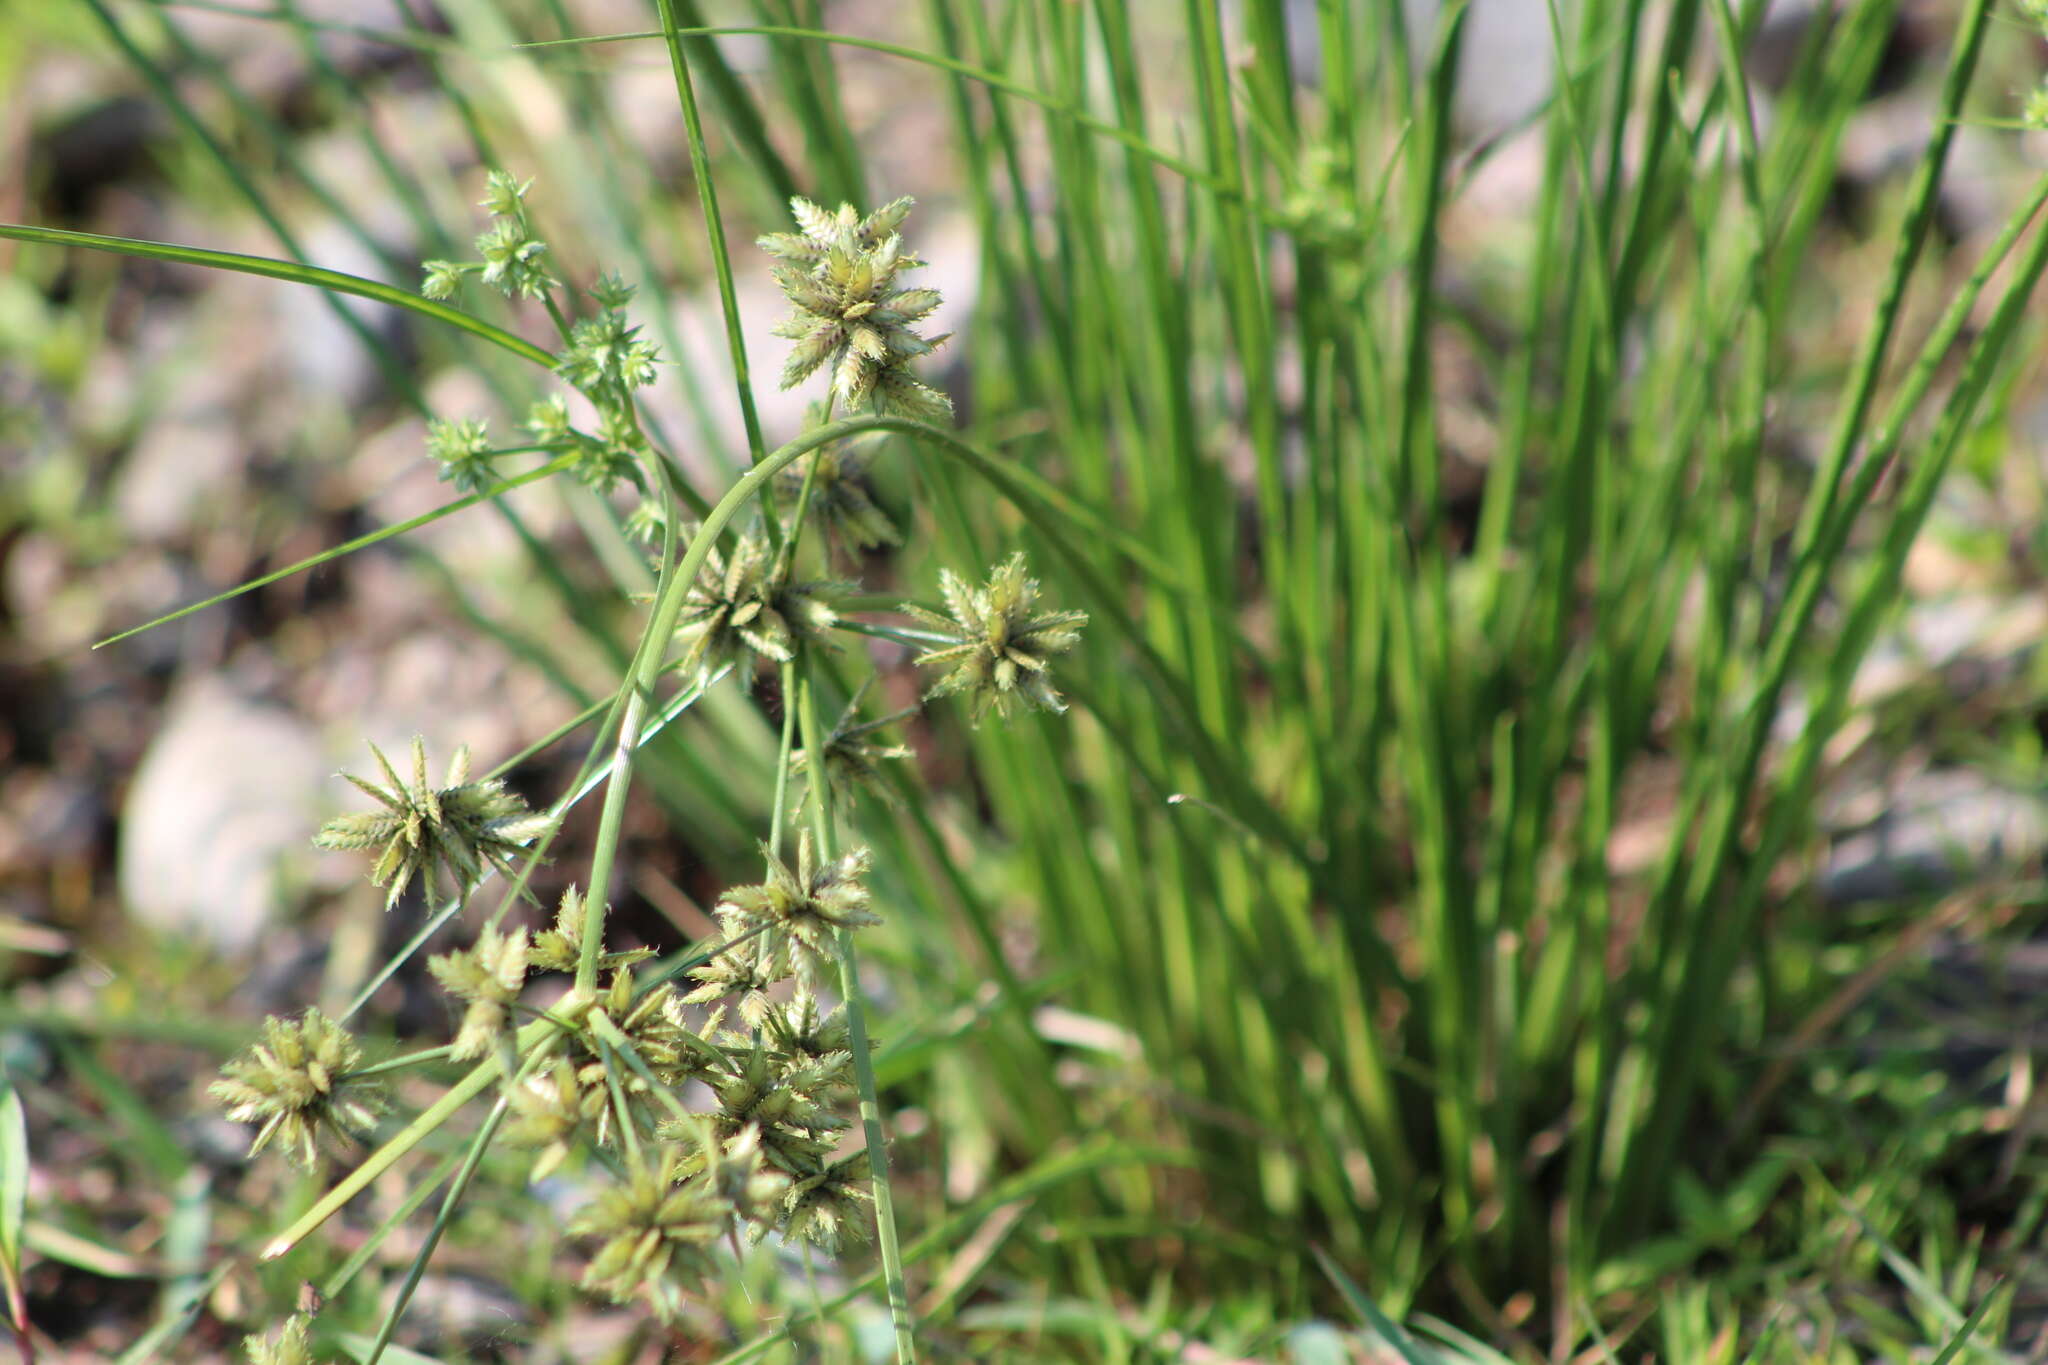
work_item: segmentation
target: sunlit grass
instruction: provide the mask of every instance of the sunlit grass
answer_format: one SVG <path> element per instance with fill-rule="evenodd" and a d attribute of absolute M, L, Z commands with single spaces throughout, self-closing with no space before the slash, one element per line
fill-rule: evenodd
<path fill-rule="evenodd" d="M 598 261 L 636 282 L 688 431 L 648 428 L 695 513 L 742 505 L 803 451 L 765 435 L 755 393 L 781 356 L 749 355 L 740 298 L 793 194 L 870 211 L 895 196 L 890 121 L 849 114 L 879 70 L 950 119 L 943 188 L 980 251 L 973 314 L 924 374 L 954 395 L 959 431 L 856 416 L 833 434 L 877 433 L 879 484 L 908 525 L 888 576 L 915 585 L 1026 553 L 1046 599 L 1091 615 L 1057 675 L 1066 717 L 933 715 L 918 730 L 921 767 L 883 766 L 890 796 L 837 814 L 875 856 L 877 993 L 892 1002 L 864 1108 L 916 1111 L 929 1134 L 897 1157 L 889 1295 L 933 1342 L 1033 1359 L 1160 1359 L 1202 1312 L 1246 1314 L 1238 1351 L 1268 1351 L 1312 1315 L 1353 1318 L 1416 1357 L 1644 1344 L 1680 1359 L 1805 1359 L 1784 1317 L 1835 1323 L 1841 1304 L 1800 1299 L 1857 1242 L 1856 1275 L 1904 1282 L 1918 1337 L 1862 1304 L 1888 1349 L 1964 1341 L 2011 1302 L 1909 1276 L 1914 1256 L 1955 1258 L 1959 1224 L 1876 1177 L 1842 1208 L 1815 1193 L 1863 1164 L 1814 1144 L 1828 1124 L 1758 1061 L 1900 937 L 1892 922 L 1847 944 L 1796 876 L 1858 668 L 1901 597 L 1902 566 L 1959 451 L 2003 436 L 2005 386 L 2033 357 L 2023 311 L 2048 260 L 2038 187 L 1956 265 L 1924 335 L 1903 322 L 1944 248 L 1934 230 L 1959 122 L 2000 114 L 1979 62 L 2023 31 L 1967 0 L 1911 176 L 1882 190 L 1859 242 L 1882 275 L 1853 307 L 1820 295 L 1813 260 L 1850 242 L 1825 210 L 1900 6 L 1867 0 L 1817 28 L 1770 84 L 1745 67 L 1765 4 L 1588 0 L 1550 17 L 1554 91 L 1515 128 L 1469 129 L 1454 116 L 1466 10 L 1409 33 L 1401 7 L 929 1 L 884 35 L 826 33 L 818 4 L 658 5 L 638 35 L 581 34 L 572 6 L 448 3 L 449 32 L 394 31 L 456 110 L 471 161 L 539 177 L 531 202 L 561 261 Z M 400 205 L 423 255 L 458 252 L 467 198 L 367 117 L 290 4 L 250 21 L 287 27 L 380 183 L 343 191 L 183 33 L 194 7 L 89 3 L 119 53 L 180 124 L 195 177 L 273 227 L 278 259 L 263 263 L 19 227 L 0 235 L 241 269 L 410 309 L 433 362 L 475 364 L 508 412 L 543 393 L 546 328 L 513 304 L 456 312 L 415 296 L 414 265 L 367 232 L 363 194 Z M 793 726 L 728 685 L 713 717 L 618 756 L 593 879 L 606 885 L 633 772 L 676 827 L 737 871 L 787 804 L 779 769 Z M 618 683 L 602 733 L 645 733 L 662 656 L 638 645 L 649 581 L 571 579 L 505 500 L 484 500 L 521 533 L 535 599 L 578 626 L 547 647 L 603 661 Z M 666 170 L 638 159 L 605 77 L 652 63 L 673 75 L 687 142 Z M 304 260 L 281 207 L 311 203 L 377 248 L 391 282 L 341 280 Z M 811 746 L 867 662 L 851 649 L 780 674 Z M 559 481 L 608 563 L 632 562 L 622 507 Z M 659 640 L 724 523 L 716 511 L 654 596 Z M 338 300 L 402 401 L 426 409 L 404 358 Z M 1473 202 L 1508 157 L 1533 183 L 1509 213 Z M 786 1286 L 794 1313 L 839 1312 L 863 1286 L 828 1295 Z M 888 668 L 933 642 L 878 621 Z M 680 335 L 680 309 L 723 349 L 714 364 Z M 1649 824 L 1654 853 L 1616 857 Z M 605 709 L 564 687 L 564 713 Z"/>

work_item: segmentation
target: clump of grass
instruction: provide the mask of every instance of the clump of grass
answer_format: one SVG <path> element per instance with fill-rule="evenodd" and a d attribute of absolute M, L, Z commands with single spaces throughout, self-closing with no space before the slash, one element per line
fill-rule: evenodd
<path fill-rule="evenodd" d="M 763 448 L 694 82 L 703 79 L 758 198 L 787 199 L 797 181 L 719 50 L 661 0 L 749 445 L 732 496 L 699 506 L 633 396 L 665 373 L 702 396 L 704 376 L 667 369 L 616 279 L 572 292 L 513 179 L 493 177 L 475 260 L 429 265 L 430 293 L 481 283 L 549 311 L 560 345 L 546 353 L 464 315 L 434 315 L 553 371 L 595 410 L 580 426 L 559 393 L 528 408 L 531 445 L 498 451 L 473 418 L 436 426 L 430 452 L 461 491 L 509 489 L 499 463 L 532 454 L 631 504 L 618 519 L 654 547 L 657 585 L 592 753 L 613 753 L 589 893 L 525 948 L 527 968 L 575 974 L 567 1005 L 518 1027 L 517 939 L 496 923 L 447 963 L 478 1067 L 417 1119 L 429 1130 L 491 1093 L 535 1178 L 588 1159 L 618 1180 L 585 1228 L 601 1248 L 593 1289 L 674 1302 L 672 1269 L 729 1271 L 725 1232 L 833 1241 L 873 1220 L 902 1355 L 913 1341 L 850 923 L 805 919 L 806 987 L 839 988 L 838 1023 L 777 997 L 797 959 L 770 935 L 819 870 L 860 863 L 841 823 L 860 783 L 910 790 L 828 645 L 858 634 L 910 646 L 971 704 L 975 792 L 1000 840 L 962 842 L 930 800 L 869 807 L 862 845 L 895 894 L 884 908 L 975 1022 L 940 1039 L 918 1095 L 985 1163 L 982 1194 L 1008 1193 L 1089 1131 L 1146 1143 L 1151 1166 L 1029 1189 L 1045 1239 L 989 1239 L 989 1261 L 1096 1297 L 1082 1319 L 1108 1359 L 1140 1351 L 1126 1306 L 1170 1266 L 1184 1296 L 1253 1296 L 1276 1316 L 1310 1311 L 1301 1247 L 1326 1243 L 1341 1299 L 1365 1284 L 1396 1320 L 1423 1303 L 1526 1357 L 1546 1307 L 1565 1355 L 1652 1311 L 1668 1275 L 1800 1217 L 1768 1145 L 1778 1108 L 1730 1126 L 1754 1054 L 1823 1005 L 1832 978 L 1877 959 L 1782 882 L 1851 711 L 1854 671 L 1899 593 L 1904 559 L 1958 450 L 1985 441 L 2047 250 L 2032 197 L 1988 243 L 1935 327 L 1907 349 L 1900 336 L 1994 6 L 1964 5 L 1922 157 L 1885 227 L 1885 267 L 1850 355 L 1811 323 L 1855 314 L 1813 286 L 1845 128 L 1885 53 L 1894 6 L 1857 6 L 1815 30 L 1762 120 L 1747 53 L 1764 5 L 1588 3 L 1554 19 L 1555 91 L 1528 119 L 1535 202 L 1478 256 L 1460 255 L 1460 201 L 1509 138 L 1463 151 L 1453 112 L 1467 10 L 1451 5 L 1425 42 L 1394 5 L 1318 7 L 1316 70 L 1298 68 L 1302 20 L 1282 5 L 1246 7 L 1241 34 L 1196 5 L 1181 36 L 1188 80 L 1161 109 L 1149 14 L 1122 5 L 929 6 L 934 52 L 886 49 L 948 82 L 989 292 L 958 352 L 974 371 L 976 420 L 1011 439 L 1000 461 L 948 430 L 951 405 L 916 372 L 935 298 L 906 282 L 905 200 L 871 214 L 795 200 L 796 231 L 765 238 L 790 303 L 788 383 L 829 374 L 830 403 L 796 443 Z M 640 744 L 724 668 L 779 682 L 766 885 L 679 996 L 604 950 L 606 903 Z M 930 453 L 909 548 L 946 562 L 908 630 L 823 587 L 821 527 L 855 547 L 889 541 L 853 443 L 887 436 Z M 769 35 L 820 181 L 855 197 L 862 172 L 812 33 Z M 1657 1309 L 1668 1340 L 1715 1352 L 1755 1325 L 1776 1270 Z M 1631 871 L 1613 855 L 1669 787 L 1659 852 Z M 421 1136 L 406 1127 L 336 1190 L 345 1199 Z M 205 259 L 382 297 L 373 286 L 274 263 Z M 464 877 L 420 853 L 427 819 L 386 873 Z M 682 1080 L 704 1080 L 720 1109 L 677 1112 Z M 1778 458 L 1806 425 L 1823 430 L 1808 468 Z M 865 1151 L 832 1154 L 852 1093 Z"/>

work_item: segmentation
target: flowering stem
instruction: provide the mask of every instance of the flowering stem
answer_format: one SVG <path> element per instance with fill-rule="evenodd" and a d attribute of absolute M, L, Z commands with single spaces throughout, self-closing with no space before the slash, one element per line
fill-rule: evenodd
<path fill-rule="evenodd" d="M 595 996 L 610 878 L 620 839 L 634 756 L 630 737 L 638 734 L 667 655 L 667 647 L 688 595 L 711 550 L 732 520 L 781 469 L 807 451 L 845 434 L 833 424 L 809 432 L 756 463 L 707 514 L 682 557 L 657 590 L 655 604 L 625 683 L 629 695 L 609 778 L 591 863 L 576 981 L 576 993 L 587 998 Z M 663 461 L 653 461 L 655 476 L 666 484 L 667 470 Z"/>
<path fill-rule="evenodd" d="M 662 496 L 665 528 L 662 558 L 664 576 L 658 585 L 656 605 L 639 643 L 625 686 L 628 692 L 590 868 L 590 879 L 585 898 L 581 946 L 576 975 L 576 992 L 585 999 L 595 997 L 612 866 L 620 837 L 638 736 L 675 627 L 692 581 L 718 531 L 694 539 L 682 566 L 675 563 L 676 522 L 673 490 L 666 461 L 656 456 L 647 462 Z"/>
<path fill-rule="evenodd" d="M 818 469 L 823 458 L 822 447 L 819 453 L 814 454 L 806 470 L 786 540 L 780 550 L 782 558 L 781 567 L 785 570 L 793 568 L 796 548 L 807 520 L 809 507 L 813 498 Z M 830 423 L 836 399 L 829 393 L 825 401 L 824 421 Z"/>
<path fill-rule="evenodd" d="M 718 292 L 735 386 L 751 458 L 757 466 L 764 460 L 765 447 L 756 406 L 723 224 L 688 61 L 678 34 L 678 23 L 672 0 L 656 0 L 685 127 L 695 183 L 701 205 Z M 778 542 L 782 531 L 772 506 L 767 509 L 764 521 L 771 544 Z"/>
<path fill-rule="evenodd" d="M 900 1365 L 913 1365 L 917 1358 L 890 1185 L 887 1146 L 883 1131 L 851 929 L 837 929 L 840 990 L 846 1015 L 865 1144 L 870 1164 L 878 1244 Z M 808 666 L 797 695 L 805 750 L 811 757 L 810 804 L 812 824 L 822 866 L 828 865 L 837 857 L 830 785 L 823 770 L 824 733 L 817 714 L 813 671 Z"/>
<path fill-rule="evenodd" d="M 606 890 L 622 826 L 625 799 L 631 776 L 632 752 L 622 739 L 637 733 L 665 658 L 666 648 L 688 593 L 720 535 L 745 506 L 759 496 L 779 471 L 811 451 L 867 431 L 897 432 L 965 463 L 1014 504 L 1066 561 L 1100 613 L 1114 625 L 1159 682 L 1195 762 L 1214 777 L 1213 796 L 1228 803 L 1245 823 L 1289 850 L 1304 868 L 1315 868 L 1298 837 L 1273 808 L 1240 783 L 1225 780 L 1229 768 L 1202 722 L 1185 682 L 1162 662 L 1129 616 L 1118 595 L 997 460 L 945 430 L 903 417 L 865 415 L 822 424 L 763 457 L 710 509 L 673 573 L 658 590 L 654 611 L 628 679 L 630 693 L 620 749 L 610 777 L 593 860 L 583 948 L 577 976 L 578 991 L 594 993 Z M 666 478 L 666 469 L 657 462 L 657 474 Z"/>
<path fill-rule="evenodd" d="M 785 662 L 780 669 L 783 715 L 771 809 L 770 857 L 780 858 L 787 795 L 787 778 L 791 762 L 796 718 L 796 672 L 793 662 Z M 812 764 L 813 782 L 817 771 L 815 754 L 806 759 Z"/>
<path fill-rule="evenodd" d="M 266 1262 L 284 1255 L 469 1102 L 504 1075 L 496 1058 L 486 1058 L 318 1200 L 305 1214 L 267 1244 L 259 1258 Z M 516 1045 L 522 1054 L 531 1050 L 543 1034 L 559 1027 L 552 1019 L 541 1019 L 522 1028 Z"/>
<path fill-rule="evenodd" d="M 395 1298 L 364 1361 L 364 1365 L 378 1365 L 437 1247 L 508 1110 L 508 1102 L 502 1095 L 472 1140 L 461 1166 L 446 1190 L 438 1215 L 415 1256 Z"/>
<path fill-rule="evenodd" d="M 562 340 L 566 343 L 570 341 L 572 332 L 569 321 L 555 298 L 551 289 L 542 294 L 546 309 Z"/>

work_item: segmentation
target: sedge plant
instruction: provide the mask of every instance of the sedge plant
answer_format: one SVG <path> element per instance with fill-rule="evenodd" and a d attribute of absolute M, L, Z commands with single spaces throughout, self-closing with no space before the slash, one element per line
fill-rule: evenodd
<path fill-rule="evenodd" d="M 1123 1302 L 1172 1276 L 1178 1294 L 1256 1293 L 1288 1314 L 1333 1301 L 1310 1246 L 1398 1318 L 1420 1305 L 1514 1342 L 1530 1320 L 1499 1308 L 1525 1293 L 1549 1307 L 1565 1352 L 1648 1308 L 1666 1270 L 1797 1213 L 1796 1200 L 1756 1199 L 1777 1109 L 1718 1142 L 1761 1052 L 1865 962 L 1786 875 L 1853 714 L 1855 672 L 1903 595 L 1902 566 L 1960 452 L 1992 442 L 2047 250 L 2038 185 L 1969 245 L 1924 331 L 1909 320 L 1937 257 L 1943 182 L 1987 52 L 2039 16 L 1964 0 L 1909 173 L 1853 231 L 1831 217 L 1849 127 L 1882 67 L 1901 4 L 1862 0 L 1817 22 L 1769 91 L 1747 63 L 1769 7 L 1758 0 L 1595 0 L 1540 10 L 1555 79 L 1545 98 L 1501 127 L 1460 127 L 1468 7 L 1447 3 L 1427 29 L 1398 4 L 1144 6 L 1038 0 L 904 7 L 905 40 L 831 32 L 768 0 L 724 32 L 661 0 L 656 33 L 508 32 L 491 6 L 460 6 L 452 42 L 407 31 L 438 64 L 499 52 L 462 91 L 507 126 L 526 126 L 495 72 L 584 80 L 604 52 L 668 52 L 746 440 L 732 494 L 700 505 L 634 407 L 668 309 L 635 331 L 617 286 L 571 294 L 512 181 L 492 184 L 493 228 L 473 259 L 429 266 L 429 293 L 489 283 L 557 315 L 551 351 L 435 301 L 298 265 L 12 228 L 8 235 L 252 270 L 403 305 L 556 372 L 576 398 L 543 399 L 515 446 L 453 413 L 433 449 L 465 506 L 562 471 L 633 501 L 627 523 L 655 548 L 653 596 L 586 778 L 607 786 L 589 889 L 556 931 L 581 1009 L 519 1025 L 508 978 L 521 950 L 501 921 L 437 975 L 457 990 L 477 1067 L 343 1181 L 344 1199 L 465 1105 L 500 1095 L 503 1127 L 555 1170 L 608 1122 L 601 1156 L 643 1145 L 590 1234 L 638 1226 L 603 1285 L 701 1267 L 753 1178 L 720 1184 L 666 1163 L 691 1121 L 662 1102 L 677 1074 L 715 1061 L 730 1091 L 776 1060 L 775 969 L 841 998 L 849 1068 L 868 1058 L 848 941 L 864 914 L 916 914 L 932 974 L 995 996 L 917 1081 L 937 1128 L 980 1158 L 988 1196 L 1085 1131 L 1161 1145 L 1151 1162 L 1034 1188 L 1033 1217 L 1073 1235 L 998 1244 L 985 1264 Z M 630 777 L 693 798 L 647 739 L 726 668 L 781 710 L 773 764 L 762 876 L 720 915 L 733 946 L 692 968 L 685 1010 L 727 1004 L 734 1023 L 697 1055 L 602 944 Z M 944 101 L 985 272 L 983 304 L 949 352 L 973 379 L 968 435 L 955 434 L 932 372 L 901 210 L 805 208 L 768 246 L 791 312 L 785 377 L 830 393 L 806 434 L 770 451 L 754 408 L 721 200 L 778 213 L 806 176 L 863 199 L 863 148 L 847 131 L 832 53 L 876 61 Z M 988 824 L 967 867 L 942 809 L 917 787 L 830 644 L 880 634 L 923 655 L 935 684 L 1004 719 L 964 731 Z M 550 172 L 582 176 L 594 234 L 634 261 L 674 223 L 599 111 L 549 134 Z M 847 1119 L 842 1075 L 782 1138 L 760 1128 L 761 1180 L 825 1178 L 809 1228 L 844 1227 L 868 1180 L 886 1269 L 892 1236 L 884 1144 L 858 1165 L 806 1166 L 803 1149 Z M 939 596 L 902 620 L 866 621 L 824 550 L 902 539 L 944 564 Z M 726 31 L 766 42 L 812 165 L 794 169 L 762 102 L 716 41 Z M 892 444 L 916 449 L 920 528 L 905 536 L 867 475 Z M 435 817 L 351 834 L 446 884 Z M 1864 309 L 1843 308 L 1814 262 L 1848 244 L 1882 261 Z M 377 1121 L 344 1105 L 328 1074 L 284 1083 L 308 1125 Z M 1474 202 L 1514 156 L 1534 187 L 1502 232 Z M 860 869 L 890 869 L 897 904 L 840 896 Z M 855 1074 L 863 1140 L 880 1131 L 879 1106 Z M 877 782 L 857 843 L 846 807 Z"/>
<path fill-rule="evenodd" d="M 462 1011 L 450 1045 L 373 1067 L 343 1024 L 318 1012 L 266 1021 L 263 1039 L 228 1065 L 213 1092 L 234 1119 L 257 1125 L 251 1156 L 274 1144 L 304 1166 L 377 1134 L 394 1070 L 447 1059 L 475 1064 L 469 1076 L 397 1131 L 263 1251 L 274 1258 L 310 1235 L 367 1181 L 477 1101 L 494 1101 L 471 1156 L 493 1141 L 531 1150 L 530 1179 L 548 1178 L 581 1146 L 604 1174 L 569 1229 L 595 1246 L 581 1285 L 614 1301 L 643 1298 L 664 1318 L 747 1242 L 770 1237 L 829 1250 L 876 1236 L 900 1360 L 916 1359 L 853 933 L 874 923 L 867 849 L 846 846 L 840 804 L 878 760 L 908 751 L 872 742 L 856 696 L 831 732 L 819 721 L 817 660 L 842 620 L 831 602 L 852 585 L 794 577 L 807 526 L 873 537 L 877 516 L 844 444 L 877 429 L 913 436 L 992 471 L 994 462 L 934 428 L 951 406 L 909 368 L 938 344 L 911 326 L 940 302 L 935 291 L 897 286 L 896 275 L 917 265 L 897 233 L 912 204 L 903 198 L 868 216 L 793 202 L 800 232 L 763 238 L 791 304 L 789 386 L 830 365 L 834 401 L 850 412 L 767 456 L 696 524 L 683 527 L 669 463 L 643 432 L 632 394 L 655 378 L 658 352 L 625 317 L 633 291 L 610 275 L 570 299 L 523 207 L 529 185 L 492 173 L 479 261 L 428 261 L 424 298 L 444 301 L 469 277 L 547 310 L 563 343 L 551 366 L 596 415 L 576 425 L 561 394 L 534 403 L 529 446 L 495 449 L 481 421 L 433 422 L 428 451 L 450 483 L 475 496 L 504 488 L 504 458 L 537 450 L 602 493 L 630 484 L 642 497 L 629 520 L 657 533 L 659 578 L 632 668 L 599 733 L 621 736 L 608 762 L 552 810 L 534 813 L 495 776 L 472 779 L 466 747 L 437 784 L 417 738 L 406 778 L 373 746 L 382 781 L 348 776 L 376 808 L 331 819 L 315 839 L 324 850 L 375 850 L 370 876 L 393 910 L 412 886 L 448 901 L 435 924 L 460 911 L 494 872 L 511 885 L 468 947 L 433 957 L 429 974 Z M 809 776 L 799 807 L 774 806 L 760 884 L 730 889 L 717 906 L 719 937 L 691 956 L 688 989 L 671 979 L 635 981 L 644 952 L 605 951 L 606 900 L 634 754 L 656 729 L 725 678 L 778 675 L 785 720 L 778 770 Z M 1050 665 L 1078 642 L 1086 612 L 1042 610 L 1020 554 L 998 564 L 982 589 L 945 574 L 946 615 L 912 609 L 927 630 L 899 632 L 947 670 L 931 694 L 964 693 L 973 713 L 1063 709 Z M 601 780 L 606 793 L 586 894 L 570 887 L 546 933 L 509 925 L 508 917 L 563 813 Z M 257 1355 L 304 1352 L 305 1322 L 292 1319 L 274 1343 L 251 1338 Z M 801 476 L 787 525 L 761 496 L 788 472 Z M 531 980 L 554 972 L 574 981 L 543 1009 L 527 1002 Z M 381 1351 L 405 1306 L 403 1292 L 371 1354 Z M 839 1151 L 857 1106 L 862 1143 Z M 705 1111 L 684 1102 L 694 1084 L 715 1100 Z M 783 826 L 802 814 L 791 854 Z"/>

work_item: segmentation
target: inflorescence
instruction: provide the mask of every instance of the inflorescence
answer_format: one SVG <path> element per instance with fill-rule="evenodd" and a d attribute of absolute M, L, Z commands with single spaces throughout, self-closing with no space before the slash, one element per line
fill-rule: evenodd
<path fill-rule="evenodd" d="M 540 1182 L 591 1149 L 614 1171 L 569 1226 L 595 1246 L 582 1287 L 616 1301 L 645 1295 L 664 1315 L 678 1309 L 680 1284 L 717 1273 L 721 1249 L 773 1235 L 830 1250 L 869 1232 L 875 1168 L 870 1152 L 846 1143 L 862 1068 L 846 1003 L 828 1000 L 852 933 L 876 925 L 864 847 L 828 856 L 807 829 L 786 861 L 778 832 L 763 848 L 763 880 L 729 889 L 717 903 L 718 934 L 681 973 L 635 976 L 648 951 L 607 952 L 585 938 L 602 919 L 572 885 L 550 926 L 537 932 L 493 918 L 466 946 L 432 956 L 428 972 L 460 1011 L 447 1056 L 500 1069 L 506 1112 L 499 1139 L 532 1155 L 527 1177 Z M 494 172 L 483 204 L 493 217 L 471 262 L 428 261 L 423 292 L 446 299 L 471 275 L 514 300 L 544 300 L 562 338 L 555 369 L 597 416 L 580 428 L 563 393 L 535 401 L 524 422 L 531 450 L 574 454 L 577 474 L 601 490 L 627 481 L 644 491 L 626 526 L 657 543 L 670 540 L 665 504 L 644 495 L 665 459 L 647 440 L 631 395 L 656 377 L 659 355 L 626 316 L 633 290 L 609 275 L 582 292 L 590 310 L 581 318 L 524 206 L 528 185 Z M 804 515 L 785 529 L 769 519 L 707 550 L 695 580 L 682 586 L 672 670 L 698 684 L 734 661 L 791 669 L 834 643 L 851 584 L 797 574 L 795 544 L 807 519 L 844 548 L 877 550 L 903 541 L 866 479 L 871 440 L 829 443 L 784 469 L 772 492 Z M 830 367 L 832 400 L 846 416 L 867 411 L 946 423 L 952 405 L 909 368 L 945 340 L 916 330 L 941 302 L 937 291 L 898 284 L 919 262 L 898 235 L 912 202 L 901 198 L 866 216 L 794 200 L 797 231 L 760 238 L 795 314 L 780 330 L 796 344 L 782 375 L 786 387 Z M 406 778 L 372 745 L 382 781 L 347 776 L 376 808 L 328 820 L 314 840 L 321 849 L 377 851 L 370 877 L 392 909 L 414 883 L 464 899 L 493 871 L 524 887 L 513 862 L 555 825 L 495 779 L 472 779 L 463 747 L 438 785 L 429 779 L 424 741 L 415 738 Z M 251 1153 L 276 1145 L 301 1164 L 373 1130 L 388 1103 L 349 1031 L 314 1009 L 297 1020 L 267 1019 L 261 1040 L 226 1067 L 211 1090 L 235 1120 L 258 1125 Z M 1084 613 L 1040 610 L 1037 586 L 1017 554 L 977 587 L 941 570 L 946 615 L 905 607 L 927 628 L 918 662 L 947 669 L 928 695 L 967 694 L 974 717 L 1064 706 L 1050 679 L 1050 660 L 1076 646 Z M 909 713 L 862 719 L 863 682 L 819 749 L 784 753 L 828 839 L 833 810 L 911 752 L 878 733 Z M 498 451 L 481 419 L 432 423 L 428 447 L 446 478 L 468 493 L 496 488 Z M 288 1363 L 306 1357 L 305 1318 L 293 1318 L 278 1338 L 250 1338 L 251 1358 Z M 582 986 L 535 992 L 538 978 L 575 972 Z"/>

